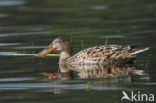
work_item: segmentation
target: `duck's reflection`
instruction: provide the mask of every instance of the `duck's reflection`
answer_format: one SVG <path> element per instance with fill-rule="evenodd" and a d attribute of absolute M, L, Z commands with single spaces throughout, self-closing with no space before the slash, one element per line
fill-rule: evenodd
<path fill-rule="evenodd" d="M 78 71 L 78 74 L 79 78 L 108 78 L 106 77 L 110 78 L 119 77 L 124 77 L 134 75 L 143 75 L 143 70 L 137 70 L 135 66 L 131 65 L 132 66 L 119 65 L 121 66 L 113 65 L 104 65 L 100 64 L 102 65 L 79 65 L 75 66 L 77 65 L 73 66 L 74 65 L 70 66 L 70 68 L 71 70 Z"/>
<path fill-rule="evenodd" d="M 83 79 L 86 78 L 84 79 L 91 78 L 109 78 L 124 77 L 128 77 L 134 75 L 144 75 L 144 74 L 143 70 L 137 70 L 135 66 L 133 65 L 129 65 L 125 66 L 121 65 L 104 65 L 100 64 L 92 65 L 87 64 L 85 65 L 71 65 L 61 64 L 60 63 L 59 68 L 57 73 L 42 73 L 43 75 L 48 76 L 49 76 L 50 79 L 67 80 L 71 80 L 73 77 L 73 72 L 71 71 L 77 71 L 77 74 L 79 78 Z"/>
<path fill-rule="evenodd" d="M 58 70 L 58 72 L 49 73 L 45 72 L 40 73 L 45 76 L 48 76 L 50 80 L 51 79 L 64 80 L 69 80 L 73 79 L 73 75 L 72 71 L 69 67 L 69 66 L 64 64 L 60 64 Z"/>

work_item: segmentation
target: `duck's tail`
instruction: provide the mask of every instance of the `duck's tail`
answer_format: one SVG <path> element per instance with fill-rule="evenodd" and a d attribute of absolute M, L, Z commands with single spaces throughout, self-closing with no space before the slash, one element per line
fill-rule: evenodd
<path fill-rule="evenodd" d="M 149 49 L 151 47 L 147 47 L 147 48 L 139 50 L 137 50 L 131 53 L 131 55 L 135 55 L 145 51 Z"/>

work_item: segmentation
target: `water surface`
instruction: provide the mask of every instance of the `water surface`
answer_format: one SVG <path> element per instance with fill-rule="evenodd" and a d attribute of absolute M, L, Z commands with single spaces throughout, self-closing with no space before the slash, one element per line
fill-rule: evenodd
<path fill-rule="evenodd" d="M 123 90 L 130 93 L 131 90 L 135 91 L 139 91 L 142 93 L 154 93 L 156 85 L 156 71 L 155 67 L 156 43 L 156 18 L 156 0 L 149 0 L 151 1 L 144 0 L 140 1 L 136 0 L 120 0 L 116 1 L 112 0 L 63 0 L 60 1 L 56 0 L 1 0 L 0 3 L 0 96 L 0 103 L 7 103 L 13 102 L 18 103 L 61 103 L 75 103 L 88 102 L 93 103 L 97 102 L 102 103 L 104 102 L 109 103 L 121 103 L 122 92 Z M 98 78 L 100 79 L 79 79 L 74 72 L 74 79 L 65 81 L 59 80 L 50 80 L 39 73 L 44 72 L 56 72 L 58 68 L 58 61 L 59 57 L 47 57 L 39 59 L 32 56 L 15 56 L 9 55 L 14 53 L 27 54 L 35 54 L 45 47 L 56 37 L 61 35 L 65 35 L 71 40 L 73 47 L 73 54 L 79 51 L 83 48 L 81 44 L 83 42 L 85 48 L 96 45 L 104 45 L 107 39 L 108 44 L 119 44 L 121 45 L 138 44 L 142 47 L 151 47 L 149 51 L 139 54 L 137 58 L 137 63 L 138 69 L 143 70 L 149 75 L 149 78 L 132 78 L 132 80 L 108 79 Z"/>

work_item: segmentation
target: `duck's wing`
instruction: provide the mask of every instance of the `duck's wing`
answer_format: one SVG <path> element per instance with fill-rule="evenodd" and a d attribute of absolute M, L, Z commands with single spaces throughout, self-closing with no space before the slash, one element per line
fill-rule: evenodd
<path fill-rule="evenodd" d="M 101 63 L 106 63 L 119 61 L 122 62 L 129 62 L 129 60 L 132 60 L 133 61 L 135 57 L 135 55 L 144 51 L 148 50 L 148 48 L 142 49 L 135 49 L 134 47 L 130 46 L 113 45 L 109 45 L 107 46 L 96 46 L 89 48 L 83 50 L 79 52 L 67 60 L 67 63 L 74 64 L 87 64 L 87 63 L 91 64 L 96 63 L 94 64 Z"/>
<path fill-rule="evenodd" d="M 71 64 L 80 63 L 84 64 L 89 63 L 97 63 L 104 62 L 102 61 L 109 59 L 107 58 L 111 58 L 114 54 L 119 54 L 119 50 L 120 52 L 122 48 L 123 50 L 123 47 L 119 45 L 110 45 L 106 46 L 96 46 L 89 48 L 83 50 L 79 52 L 67 60 L 69 64 L 70 62 Z"/>

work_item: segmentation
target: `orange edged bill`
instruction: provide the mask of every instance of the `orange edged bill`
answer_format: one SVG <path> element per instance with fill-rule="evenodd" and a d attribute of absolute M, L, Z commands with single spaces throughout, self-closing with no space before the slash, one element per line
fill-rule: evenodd
<path fill-rule="evenodd" d="M 49 48 L 46 48 L 37 54 L 36 57 L 43 57 L 47 55 L 48 53 L 52 52 L 56 52 L 56 48 L 51 47 L 47 47 Z"/>

